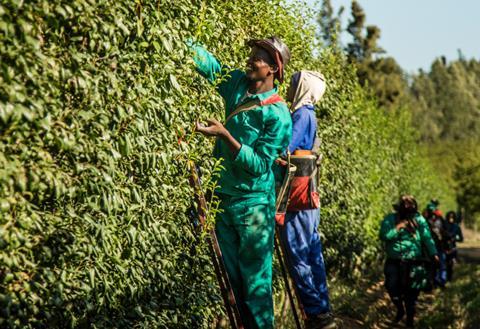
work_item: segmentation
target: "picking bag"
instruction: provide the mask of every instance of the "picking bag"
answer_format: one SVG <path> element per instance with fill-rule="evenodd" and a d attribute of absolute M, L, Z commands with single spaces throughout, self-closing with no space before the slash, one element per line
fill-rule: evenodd
<path fill-rule="evenodd" d="M 276 185 L 275 184 L 276 198 L 276 209 L 275 220 L 278 225 L 284 225 L 285 217 L 287 209 L 289 198 L 289 192 L 291 187 L 291 183 L 295 173 L 296 168 L 290 161 L 290 155 L 288 154 L 286 159 L 279 158 L 275 161 L 274 170 L 275 179 Z"/>
<path fill-rule="evenodd" d="M 291 183 L 287 211 L 298 211 L 312 209 L 316 209 L 320 207 L 320 199 L 318 189 L 318 167 L 322 158 L 314 153 L 313 152 L 312 154 L 300 155 L 292 155 L 290 159 L 291 162 L 297 169 Z"/>

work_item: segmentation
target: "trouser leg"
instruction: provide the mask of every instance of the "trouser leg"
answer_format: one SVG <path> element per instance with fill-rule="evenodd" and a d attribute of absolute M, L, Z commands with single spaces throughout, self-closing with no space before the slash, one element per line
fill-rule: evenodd
<path fill-rule="evenodd" d="M 228 276 L 233 289 L 240 315 L 242 319 L 246 319 L 248 312 L 244 301 L 245 299 L 243 295 L 242 284 L 242 279 L 240 274 L 238 258 L 239 258 L 238 252 L 239 246 L 239 236 L 234 224 L 232 222 L 234 219 L 236 209 L 226 208 L 221 206 L 222 212 L 217 215 L 215 228 L 223 259 Z"/>
<path fill-rule="evenodd" d="M 398 313 L 403 313 L 405 312 L 403 303 L 402 292 L 402 269 L 399 262 L 395 260 L 387 260 L 385 264 L 384 270 L 385 278 L 385 286 L 392 302 L 395 306 Z"/>
<path fill-rule="evenodd" d="M 251 200 L 243 200 L 233 199 L 221 204 L 223 212 L 217 219 L 216 228 L 226 266 L 240 309 L 245 328 L 273 328 L 272 272 L 272 262 L 274 223 L 274 204 L 259 204 Z"/>
<path fill-rule="evenodd" d="M 405 306 L 407 317 L 407 324 L 412 325 L 413 325 L 414 318 L 415 314 L 415 307 L 417 299 L 419 294 L 419 290 L 411 289 L 406 289 L 405 296 Z"/>
<path fill-rule="evenodd" d="M 451 259 L 447 259 L 447 281 L 451 281 L 453 276 L 453 260 Z"/>
<path fill-rule="evenodd" d="M 291 212 L 287 213 L 285 224 L 280 230 L 281 239 L 284 246 L 290 273 L 291 273 L 294 283 L 302 304 L 307 315 L 316 315 L 326 313 L 330 311 L 325 270 L 322 253 L 320 239 L 317 230 L 319 219 L 319 209 L 296 212 Z"/>
<path fill-rule="evenodd" d="M 329 294 L 327 284 L 326 269 L 324 261 L 322 246 L 320 236 L 318 232 L 318 228 L 320 217 L 320 209 L 314 209 L 313 212 L 313 233 L 311 237 L 311 246 L 308 259 L 310 264 L 313 275 L 314 284 L 317 289 L 318 293 L 319 309 L 319 313 L 326 313 L 330 311 L 331 307 L 330 308 Z"/>
<path fill-rule="evenodd" d="M 447 281 L 452 281 L 453 277 L 453 272 L 455 263 L 456 255 L 456 250 L 454 250 L 448 255 L 447 256 Z"/>
<path fill-rule="evenodd" d="M 439 252 L 439 257 L 440 261 L 437 268 L 435 279 L 436 284 L 442 287 L 446 284 L 447 277 L 446 254 L 443 252 Z"/>
<path fill-rule="evenodd" d="M 273 328 L 273 310 L 272 287 L 272 261 L 274 230 L 274 207 L 271 205 L 251 205 L 245 208 L 244 221 L 237 226 L 240 238 L 239 259 L 239 267 L 243 282 L 243 293 L 249 313 L 253 319 L 254 328 Z"/>

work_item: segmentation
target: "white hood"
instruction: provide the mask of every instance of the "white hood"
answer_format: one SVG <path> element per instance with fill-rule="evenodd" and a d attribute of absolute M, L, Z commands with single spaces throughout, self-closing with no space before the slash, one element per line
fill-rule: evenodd
<path fill-rule="evenodd" d="M 305 105 L 313 105 L 321 99 L 325 92 L 326 88 L 326 84 L 324 76 L 321 73 L 312 71 L 300 71 L 299 73 L 300 75 L 298 80 L 297 87 L 293 86 L 295 94 L 294 95 L 291 110 L 293 112 L 301 107 Z"/>

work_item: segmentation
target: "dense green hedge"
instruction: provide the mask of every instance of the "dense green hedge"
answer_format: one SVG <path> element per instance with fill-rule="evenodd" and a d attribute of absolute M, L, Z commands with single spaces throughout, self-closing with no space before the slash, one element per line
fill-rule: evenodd
<path fill-rule="evenodd" d="M 330 87 L 318 113 L 324 152 L 322 230 L 325 236 L 327 260 L 332 273 L 352 274 L 361 259 L 371 260 L 378 245 L 375 232 L 380 218 L 400 191 L 414 191 L 425 201 L 432 191 L 430 172 L 416 151 L 408 117 L 404 114 L 385 115 L 357 84 L 353 70 L 335 50 L 323 50 L 320 61 L 313 55 L 314 31 L 309 18 L 278 0 L 198 1 L 97 1 L 87 0 L 22 2 L 7 0 L 0 7 L 0 327 L 140 327 L 181 328 L 207 327 L 221 311 L 221 304 L 203 239 L 194 237 L 187 214 L 192 193 L 187 181 L 186 158 L 192 158 L 202 163 L 206 188 L 213 186 L 211 175 L 216 165 L 209 157 L 212 142 L 190 132 L 195 119 L 211 116 L 221 117 L 222 105 L 212 88 L 196 75 L 184 42 L 188 37 L 201 41 L 225 63 L 234 66 L 243 66 L 248 49 L 243 45 L 248 38 L 277 34 L 290 46 L 293 57 L 288 73 L 302 68 L 319 69 L 325 73 Z"/>

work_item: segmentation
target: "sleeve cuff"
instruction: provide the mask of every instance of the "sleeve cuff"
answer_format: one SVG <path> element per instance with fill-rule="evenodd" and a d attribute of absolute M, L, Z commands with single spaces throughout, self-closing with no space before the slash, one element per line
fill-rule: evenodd
<path fill-rule="evenodd" d="M 247 145 L 242 144 L 240 149 L 237 154 L 233 162 L 235 164 L 239 167 L 248 172 L 252 175 L 257 176 L 261 175 L 262 173 L 260 166 L 257 162 L 256 156 L 255 152 L 253 148 Z"/>
<path fill-rule="evenodd" d="M 190 48 L 195 45 L 195 43 L 193 39 L 191 38 L 189 38 L 185 40 L 185 44 Z"/>
<path fill-rule="evenodd" d="M 244 166 L 243 165 L 245 162 L 247 157 L 248 149 L 247 151 L 248 146 L 246 146 L 243 144 L 241 144 L 241 148 L 240 149 L 237 153 L 234 159 L 234 163 Z"/>
<path fill-rule="evenodd" d="M 394 228 L 392 229 L 388 232 L 387 231 L 386 238 L 388 240 L 393 240 L 397 238 L 399 234 L 399 232 Z"/>

